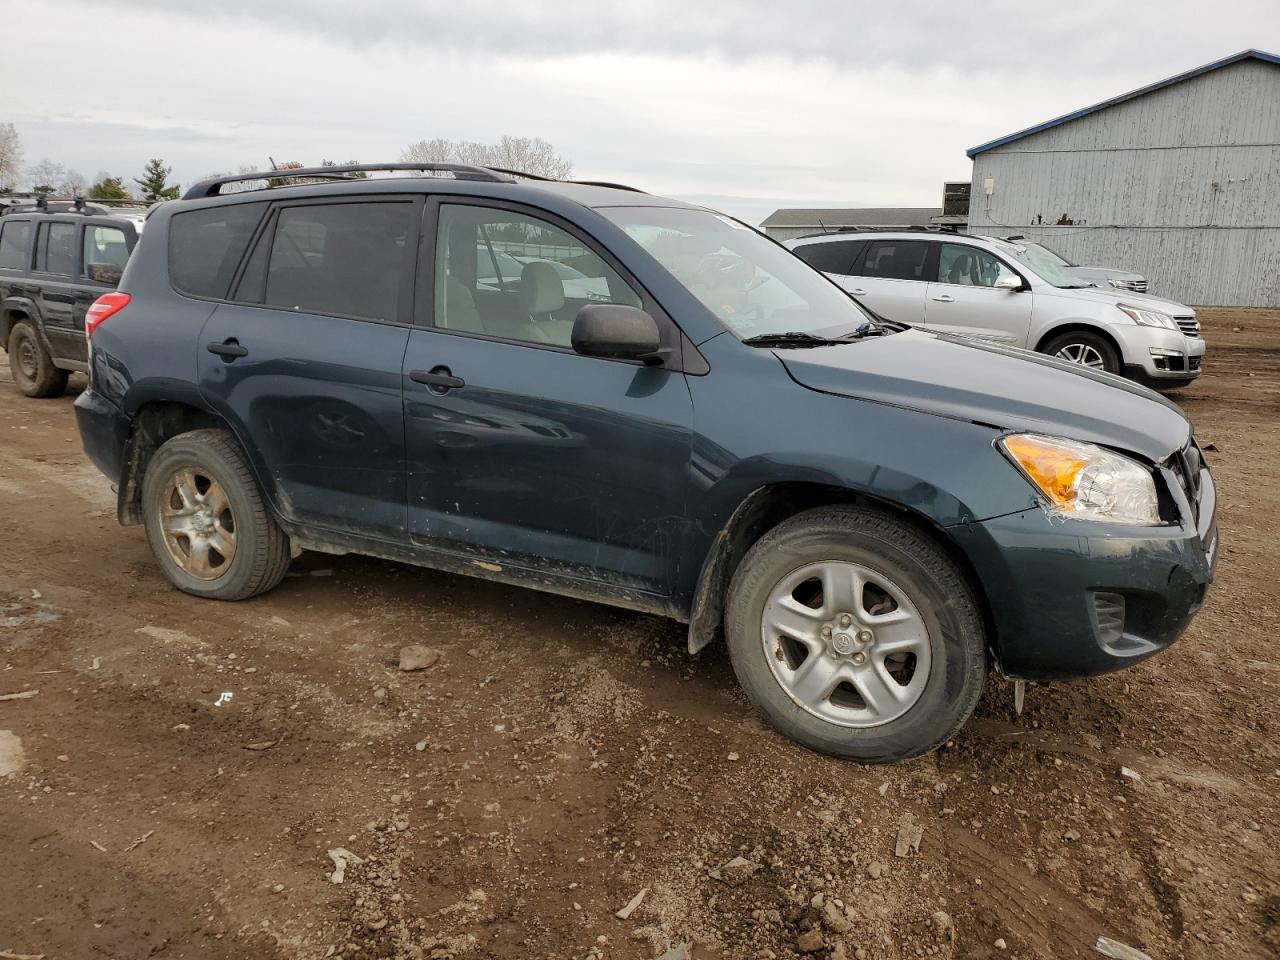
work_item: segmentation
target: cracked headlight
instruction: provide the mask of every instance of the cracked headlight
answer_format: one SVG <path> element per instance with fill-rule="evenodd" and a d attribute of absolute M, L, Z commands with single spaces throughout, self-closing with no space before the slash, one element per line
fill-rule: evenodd
<path fill-rule="evenodd" d="M 1033 434 L 1017 434 L 1001 438 L 998 445 L 1047 501 L 1050 508 L 1074 518 L 1103 522 L 1154 525 L 1160 524 L 1158 497 L 1151 471 L 1137 462 L 1093 444 Z"/>
<path fill-rule="evenodd" d="M 1125 304 L 1117 304 L 1118 308 L 1134 322 L 1142 326 L 1159 327 L 1174 330 L 1181 330 L 1171 315 L 1158 311 Z"/>

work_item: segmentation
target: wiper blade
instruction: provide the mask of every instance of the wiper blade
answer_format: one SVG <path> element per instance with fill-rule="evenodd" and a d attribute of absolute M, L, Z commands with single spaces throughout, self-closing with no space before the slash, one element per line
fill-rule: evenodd
<path fill-rule="evenodd" d="M 798 331 L 792 331 L 759 335 L 743 339 L 743 343 L 750 346 L 767 347 L 811 347 L 837 344 L 849 342 L 845 339 L 834 339 Z"/>

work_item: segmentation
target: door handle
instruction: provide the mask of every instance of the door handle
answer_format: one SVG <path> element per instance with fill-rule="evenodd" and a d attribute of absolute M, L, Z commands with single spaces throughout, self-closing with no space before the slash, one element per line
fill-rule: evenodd
<path fill-rule="evenodd" d="M 930 297 L 934 301 L 947 303 L 954 302 L 954 298 L 948 294 L 942 294 L 942 295 Z"/>
<path fill-rule="evenodd" d="M 422 370 L 412 370 L 409 375 L 411 380 L 426 386 L 435 393 L 443 393 L 451 389 L 463 388 L 466 382 L 461 378 L 453 376 L 449 368 L 445 366 L 437 366 L 428 371 Z"/>
<path fill-rule="evenodd" d="M 222 357 L 228 362 L 248 355 L 248 350 L 244 347 L 234 338 L 230 338 L 220 343 L 216 342 L 207 343 L 206 348 L 209 352 Z"/>
<path fill-rule="evenodd" d="M 851 294 L 857 296 L 865 296 L 866 292 L 864 289 L 858 288 L 847 291 Z"/>

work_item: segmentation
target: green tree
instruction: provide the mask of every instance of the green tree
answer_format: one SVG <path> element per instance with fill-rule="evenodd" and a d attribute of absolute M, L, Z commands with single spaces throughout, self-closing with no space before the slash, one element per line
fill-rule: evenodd
<path fill-rule="evenodd" d="M 91 186 L 88 192 L 88 198 L 92 200 L 131 200 L 131 195 L 124 185 L 121 177 L 103 176 Z"/>
<path fill-rule="evenodd" d="M 163 165 L 162 159 L 154 158 L 148 161 L 142 178 L 135 178 L 134 182 L 141 188 L 142 198 L 147 201 L 156 201 L 178 198 L 181 187 L 177 184 L 170 185 L 167 181 L 172 169 Z"/>

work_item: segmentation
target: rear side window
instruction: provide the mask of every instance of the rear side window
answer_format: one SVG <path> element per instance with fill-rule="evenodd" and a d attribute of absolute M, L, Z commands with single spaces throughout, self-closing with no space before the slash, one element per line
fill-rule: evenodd
<path fill-rule="evenodd" d="M 826 273 L 849 275 L 853 273 L 853 265 L 856 255 L 865 241 L 859 240 L 818 241 L 798 246 L 793 251 L 795 255 L 816 269 Z"/>
<path fill-rule="evenodd" d="M 931 279 L 926 273 L 926 263 L 928 259 L 929 245 L 926 241 L 906 240 L 876 240 L 869 243 L 860 276 L 923 281 Z"/>
<path fill-rule="evenodd" d="M 31 230 L 31 221 L 0 221 L 0 269 L 26 269 L 29 265 Z"/>
<path fill-rule="evenodd" d="M 224 297 L 239 262 L 266 205 L 262 202 L 239 204 L 229 204 L 175 214 L 169 224 L 169 275 L 172 286 L 178 291 L 196 297 L 220 299 Z"/>
<path fill-rule="evenodd" d="M 279 210 L 273 231 L 266 232 L 246 271 L 240 286 L 241 297 L 279 309 L 375 320 L 398 320 L 406 263 L 406 250 L 413 223 L 413 203 L 405 201 L 357 202 L 284 207 Z"/>
<path fill-rule="evenodd" d="M 38 237 L 35 270 L 42 272 L 71 277 L 74 269 L 75 235 L 76 225 L 69 223 L 47 222 L 40 225 Z"/>
<path fill-rule="evenodd" d="M 83 271 L 85 276 L 94 281 L 115 284 L 119 282 L 129 256 L 126 236 L 123 230 L 114 227 L 87 225 L 84 232 L 83 249 Z"/>

